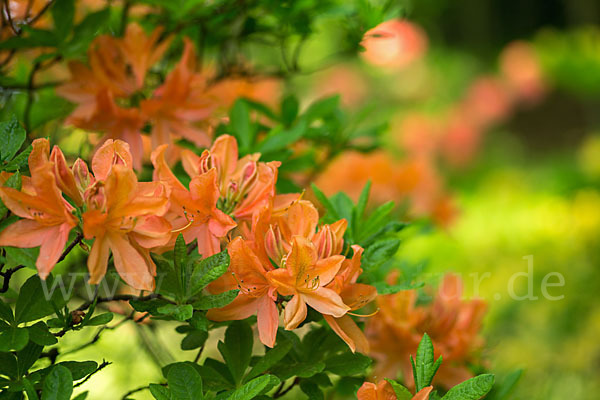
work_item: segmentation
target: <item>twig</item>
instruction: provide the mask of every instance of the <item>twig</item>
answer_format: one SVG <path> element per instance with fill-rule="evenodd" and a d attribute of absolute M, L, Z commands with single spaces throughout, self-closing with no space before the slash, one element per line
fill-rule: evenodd
<path fill-rule="evenodd" d="M 97 303 L 101 303 L 115 301 L 129 301 L 131 300 L 146 301 L 154 299 L 159 299 L 164 300 L 170 303 L 174 303 L 158 294 L 152 294 L 145 296 L 136 296 L 132 295 L 122 294 L 120 295 L 115 295 L 111 297 L 100 297 L 97 299 Z M 83 304 L 78 308 L 74 311 L 83 311 L 90 307 L 94 300 L 87 302 Z"/>
<path fill-rule="evenodd" d="M 95 374 L 107 366 L 111 364 L 111 363 L 104 360 L 103 361 L 93 372 L 92 372 L 88 375 L 81 381 L 72 386 L 74 387 L 74 388 L 82 385 L 87 381 Z"/>
<path fill-rule="evenodd" d="M 145 386 L 139 387 L 135 389 L 131 390 L 123 395 L 122 400 L 126 400 L 131 394 L 134 394 L 144 390 L 149 389 L 149 386 L 147 385 Z M 167 383 L 160 383 L 159 385 L 163 386 L 167 386 Z"/>
<path fill-rule="evenodd" d="M 282 390 L 285 382 L 282 382 L 282 383 L 277 390 L 273 395 L 273 398 L 278 398 L 282 397 L 290 391 L 293 387 L 297 385 L 300 381 L 299 377 L 296 377 L 292 383 L 284 390 Z"/>
<path fill-rule="evenodd" d="M 201 356 L 204 349 L 204 343 L 200 348 L 194 360 L 194 363 L 197 363 L 199 360 Z"/>
<path fill-rule="evenodd" d="M 3 272 L 0 272 L 0 276 L 4 277 L 3 278 L 3 285 L 1 289 L 0 287 L 0 293 L 4 293 L 8 291 L 9 287 L 9 283 L 11 278 L 14 273 L 25 267 L 24 265 L 20 265 L 13 268 L 11 268 Z"/>
<path fill-rule="evenodd" d="M 59 258 L 57 262 L 57 264 L 65 259 L 67 255 L 71 252 L 74 247 L 80 243 L 83 238 L 83 234 L 81 232 L 77 232 L 75 239 L 68 246 L 63 252 Z"/>

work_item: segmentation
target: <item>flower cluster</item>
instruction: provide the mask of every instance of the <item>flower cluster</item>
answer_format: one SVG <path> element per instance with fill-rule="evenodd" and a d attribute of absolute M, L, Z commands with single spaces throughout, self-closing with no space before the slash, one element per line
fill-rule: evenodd
<path fill-rule="evenodd" d="M 385 380 L 381 380 L 376 384 L 369 382 L 364 382 L 357 392 L 357 400 L 397 400 L 398 398 L 389 382 Z M 411 400 L 425 400 L 429 399 L 429 395 L 433 389 L 433 386 L 428 386 L 414 395 Z"/>
<path fill-rule="evenodd" d="M 457 276 L 449 274 L 444 279 L 436 295 L 430 304 L 422 306 L 416 304 L 417 294 L 416 290 L 403 291 L 393 295 L 381 296 L 376 301 L 381 311 L 368 321 L 365 331 L 371 347 L 371 356 L 378 361 L 373 376 L 395 378 L 399 371 L 406 381 L 411 381 L 412 371 L 409 357 L 416 353 L 420 340 L 424 333 L 428 334 L 435 345 L 436 357 L 442 355 L 444 361 L 436 376 L 436 382 L 448 388 L 453 386 L 473 376 L 466 365 L 475 361 L 476 352 L 482 347 L 483 342 L 479 335 L 482 321 L 486 308 L 485 302 L 478 299 L 468 301 L 462 300 L 462 282 Z"/>
<path fill-rule="evenodd" d="M 355 245 L 345 247 L 343 238 L 347 223 L 345 219 L 319 227 L 319 214 L 314 205 L 297 194 L 277 195 L 275 189 L 279 162 L 260 162 L 258 153 L 239 158 L 236 139 L 224 134 L 216 140 L 211 148 L 198 155 L 186 149 L 181 154 L 183 167 L 191 179 L 187 187 L 175 176 L 165 159 L 166 145 L 159 146 L 152 154 L 154 177 L 153 182 L 139 182 L 133 169 L 133 158 L 128 144 L 120 140 L 108 139 L 93 156 L 90 172 L 85 162 L 79 158 L 70 169 L 61 150 L 55 146 L 52 151 L 46 139 L 35 139 L 29 161 L 31 178 L 24 177 L 21 191 L 7 187 L 0 188 L 0 196 L 8 208 L 22 218 L 0 233 L 0 246 L 41 247 L 37 265 L 40 276 L 45 279 L 59 259 L 72 229 L 81 227 L 85 239 L 93 240 L 87 262 L 92 284 L 98 284 L 106 273 L 111 252 L 116 270 L 126 283 L 136 289 L 153 291 L 155 287 L 156 266 L 150 254 L 172 250 L 179 235 L 189 244 L 196 241 L 198 252 L 205 257 L 216 254 L 226 247 L 230 256 L 230 271 L 209 286 L 213 294 L 239 288 L 238 297 L 227 306 L 209 311 L 208 317 L 216 321 L 238 320 L 257 314 L 260 339 L 265 345 L 273 347 L 279 323 L 279 310 L 283 308 L 285 329 L 296 329 L 307 317 L 307 305 L 318 311 L 353 351 L 368 352 L 368 341 L 349 314 L 374 300 L 377 294 L 373 286 L 360 283 L 362 247 Z M 3 172 L 3 182 L 10 177 Z M 344 256 L 351 251 L 351 259 Z"/>
<path fill-rule="evenodd" d="M 200 74 L 194 45 L 190 39 L 184 38 L 183 53 L 177 64 L 167 75 L 161 85 L 152 90 L 151 68 L 160 61 L 172 42 L 170 37 L 163 38 L 159 27 L 147 35 L 138 24 L 129 24 L 122 38 L 106 35 L 98 36 L 92 43 L 88 51 L 88 65 L 78 61 L 71 61 L 68 66 L 72 78 L 56 89 L 56 93 L 77 105 L 67 120 L 69 124 L 87 130 L 105 132 L 104 139 L 121 139 L 130 144 L 135 168 L 140 169 L 144 153 L 144 137 L 141 132 L 146 125 L 151 124 L 150 138 L 152 150 L 163 144 L 170 144 L 172 137 L 183 138 L 203 148 L 210 145 L 214 120 L 239 96 L 253 97 L 263 89 L 260 84 L 248 83 L 237 80 L 214 82 L 207 71 Z"/>

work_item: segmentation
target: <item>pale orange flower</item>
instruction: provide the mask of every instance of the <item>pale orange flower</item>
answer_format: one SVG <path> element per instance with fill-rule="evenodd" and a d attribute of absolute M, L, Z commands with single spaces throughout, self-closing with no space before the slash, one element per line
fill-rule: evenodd
<path fill-rule="evenodd" d="M 211 148 L 199 156 L 188 150 L 182 150 L 182 165 L 190 177 L 194 177 L 213 168 L 217 171 L 217 178 L 220 194 L 220 208 L 226 213 L 239 220 L 245 220 L 249 221 L 256 212 L 269 205 L 275 196 L 275 185 L 280 162 L 274 161 L 266 163 L 257 161 L 261 154 L 257 153 L 238 159 L 238 148 L 236 139 L 229 135 L 222 135 L 217 138 Z"/>
<path fill-rule="evenodd" d="M 392 387 L 388 381 L 382 379 L 377 384 L 369 382 L 364 382 L 357 392 L 357 400 L 396 400 L 397 397 Z M 412 397 L 412 400 L 427 400 L 434 387 L 430 386 L 425 388 L 424 388 Z"/>
<path fill-rule="evenodd" d="M 106 273 L 109 253 L 112 252 L 115 267 L 120 276 L 133 288 L 153 291 L 156 267 L 149 255 L 148 249 L 164 245 L 169 241 L 171 234 L 171 225 L 162 217 L 168 209 L 168 189 L 160 182 L 139 183 L 130 165 L 123 163 L 121 157 L 105 157 L 101 159 L 95 158 L 92 168 L 96 176 L 104 176 L 104 171 L 108 171 L 105 179 L 96 181 L 85 193 L 87 210 L 83 215 L 85 239 L 95 238 L 88 259 L 88 267 L 90 274 L 90 283 L 97 284 Z M 108 144 L 104 147 L 127 148 L 127 144 L 117 141 Z M 98 153 L 102 156 L 106 153 L 100 149 Z M 131 155 L 122 158 L 131 159 Z"/>
<path fill-rule="evenodd" d="M 423 334 L 427 333 L 433 341 L 436 357 L 443 356 L 444 361 L 435 378 L 435 382 L 449 388 L 472 377 L 468 365 L 477 361 L 477 353 L 483 343 L 479 333 L 486 306 L 482 300 L 477 299 L 466 301 L 461 299 L 462 283 L 457 276 L 447 274 L 442 283 L 438 293 L 430 304 L 421 306 L 416 305 L 417 294 L 415 290 L 403 291 L 393 295 L 381 296 L 376 300 L 381 311 L 367 322 L 365 332 L 371 346 L 371 356 L 377 360 L 373 376 L 396 379 L 397 372 L 401 371 L 405 381 L 411 381 L 412 371 L 409 357 L 415 354 Z"/>
<path fill-rule="evenodd" d="M 271 286 L 267 278 L 267 271 L 274 268 L 269 265 L 265 266 L 248 245 L 241 237 L 237 237 L 229 244 L 228 249 L 231 260 L 229 269 L 231 276 L 225 278 L 231 285 L 223 287 L 223 291 L 236 287 L 241 291 L 233 302 L 222 308 L 209 310 L 207 314 L 208 318 L 214 321 L 224 321 L 245 319 L 252 315 L 256 314 L 258 327 L 259 337 L 262 343 L 269 347 L 274 346 L 279 320 L 277 307 L 275 302 L 277 298 L 275 288 Z"/>
<path fill-rule="evenodd" d="M 377 295 L 375 287 L 365 284 L 357 283 L 358 278 L 362 272 L 361 263 L 363 248 L 357 245 L 353 245 L 352 248 L 354 252 L 352 259 L 345 259 L 340 270 L 335 278 L 328 286 L 341 296 L 343 302 L 353 311 L 360 309 L 375 299 Z M 324 315 L 324 317 L 331 327 L 348 345 L 353 352 L 356 351 L 367 354 L 369 351 L 369 344 L 363 332 L 356 324 L 349 315 L 345 315 L 339 318 L 329 315 Z"/>
<path fill-rule="evenodd" d="M 402 68 L 412 63 L 422 57 L 427 49 L 427 38 L 422 28 L 411 22 L 405 20 L 393 19 L 382 23 L 365 33 L 364 37 L 361 44 L 366 50 L 362 54 L 365 59 L 373 65 L 387 67 Z"/>
<path fill-rule="evenodd" d="M 172 244 L 180 232 L 187 243 L 197 239 L 199 253 L 206 257 L 221 252 L 220 241 L 232 229 L 236 226 L 235 221 L 216 206 L 220 196 L 217 180 L 218 176 L 216 168 L 211 168 L 198 175 L 193 176 L 188 189 L 182 184 L 172 172 L 165 161 L 165 153 L 168 145 L 160 145 L 152 154 L 152 162 L 154 166 L 154 179 L 166 183 L 170 189 L 170 200 L 171 204 L 168 218 L 172 223 L 174 230 L 171 240 Z"/>
<path fill-rule="evenodd" d="M 294 296 L 286 305 L 284 315 L 284 323 L 287 330 L 295 329 L 307 317 L 307 304 L 322 314 L 331 315 L 337 318 L 342 317 L 350 308 L 344 304 L 340 296 L 333 290 L 326 287 L 334 278 L 341 267 L 344 257 L 340 255 L 336 255 L 319 260 L 315 246 L 311 241 L 301 236 L 294 236 L 292 243 L 292 249 L 285 259 L 283 267 L 268 272 L 267 276 L 272 285 L 276 287 L 278 292 L 284 296 Z"/>
<path fill-rule="evenodd" d="M 184 37 L 184 52 L 179 62 L 167 77 L 165 81 L 154 93 L 153 98 L 141 101 L 140 106 L 145 117 L 153 123 L 152 134 L 152 141 L 153 147 L 171 143 L 171 135 L 173 134 L 191 141 L 201 147 L 207 147 L 210 143 L 210 137 L 208 129 L 207 120 L 214 110 L 217 103 L 213 97 L 207 93 L 206 77 L 196 72 L 196 56 L 193 43 L 188 39 Z M 204 126 L 199 125 L 203 122 Z"/>
<path fill-rule="evenodd" d="M 540 100 L 547 90 L 547 84 L 544 79 L 543 72 L 540 63 L 533 46 L 526 42 L 522 41 L 516 41 L 507 45 L 503 50 L 500 56 L 500 67 L 502 75 L 506 80 L 510 89 L 518 98 L 528 102 L 535 102 Z"/>
<path fill-rule="evenodd" d="M 54 173 L 55 167 L 53 163 L 48 161 L 48 155 L 49 145 L 47 139 L 38 139 L 33 142 L 33 149 L 29 157 L 31 178 L 22 177 L 22 187 L 21 191 L 6 187 L 0 187 L 0 197 L 7 208 L 22 219 L 10 225 L 0 233 L 0 246 L 10 246 L 28 248 L 40 246 L 40 252 L 35 264 L 42 279 L 46 278 L 60 257 L 68 239 L 69 233 L 77 224 L 77 218 L 72 214 L 73 208 L 62 196 Z M 4 184 L 9 175 L 3 172 L 0 178 L 0 184 Z"/>

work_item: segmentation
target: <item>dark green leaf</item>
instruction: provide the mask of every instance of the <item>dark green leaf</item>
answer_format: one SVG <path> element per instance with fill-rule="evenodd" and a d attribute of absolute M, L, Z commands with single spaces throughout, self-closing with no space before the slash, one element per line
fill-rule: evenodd
<path fill-rule="evenodd" d="M 157 308 L 158 314 L 168 315 L 173 317 L 177 320 L 182 322 L 187 320 L 191 318 L 193 314 L 193 306 L 188 304 L 182 305 L 168 304 Z"/>
<path fill-rule="evenodd" d="M 92 373 L 97 369 L 98 365 L 95 361 L 64 361 L 57 364 L 63 366 L 69 370 L 74 381 L 82 379 L 88 375 Z"/>
<path fill-rule="evenodd" d="M 243 153 L 249 152 L 254 141 L 254 129 L 251 124 L 249 111 L 246 101 L 242 99 L 238 99 L 234 104 L 230 112 L 230 123 L 231 133 L 237 138 Z"/>
<path fill-rule="evenodd" d="M 245 382 L 267 371 L 281 360 L 290 351 L 292 347 L 292 343 L 286 340 L 280 343 L 272 349 L 267 351 L 264 356 L 260 358 L 256 364 L 254 365 L 245 378 Z"/>
<path fill-rule="evenodd" d="M 210 283 L 221 276 L 226 272 L 230 262 L 230 258 L 227 249 L 223 251 L 193 263 L 194 267 L 190 281 L 190 291 L 187 296 L 193 296 L 202 290 Z"/>
<path fill-rule="evenodd" d="M 22 328 L 12 327 L 8 330 L 0 332 L 0 352 L 14 351 L 18 351 L 22 349 L 27 345 L 29 338 L 29 334 L 27 328 Z"/>
<path fill-rule="evenodd" d="M 103 314 L 92 317 L 88 322 L 87 320 L 86 326 L 95 326 L 104 325 L 108 323 L 113 320 L 113 314 L 110 312 L 108 312 Z"/>
<path fill-rule="evenodd" d="M 204 345 L 205 342 L 208 337 L 208 331 L 193 330 L 182 340 L 181 345 L 181 350 L 191 350 L 199 348 Z"/>
<path fill-rule="evenodd" d="M 250 362 L 253 344 L 253 332 L 247 322 L 243 321 L 234 321 L 228 328 L 225 335 L 225 341 L 218 344 L 218 348 L 225 361 L 230 372 L 236 384 L 240 383 L 245 372 L 248 367 Z"/>
<path fill-rule="evenodd" d="M 480 399 L 490 391 L 494 383 L 494 375 L 488 374 L 484 374 L 470 379 L 450 389 L 442 398 L 444 400 L 476 400 Z"/>
<path fill-rule="evenodd" d="M 29 331 L 29 339 L 33 342 L 39 345 L 43 346 L 47 346 L 51 345 L 56 344 L 58 340 L 56 338 L 49 330 L 47 326 L 44 322 L 39 321 L 33 325 L 27 328 Z"/>
<path fill-rule="evenodd" d="M 407 389 L 403 386 L 395 381 L 390 379 L 386 379 L 391 386 L 395 393 L 398 400 L 411 400 L 413 397 L 409 390 Z"/>
<path fill-rule="evenodd" d="M 340 376 L 349 376 L 364 373 L 367 368 L 371 365 L 372 360 L 368 357 L 359 353 L 346 353 L 334 356 L 326 360 L 326 370 Z"/>
<path fill-rule="evenodd" d="M 189 365 L 181 363 L 177 363 L 170 368 L 168 373 L 167 380 L 168 384 L 173 400 L 201 400 L 204 398 L 202 386 L 202 380 L 198 372 L 194 368 Z"/>
<path fill-rule="evenodd" d="M 194 308 L 201 310 L 208 310 L 214 308 L 218 308 L 226 306 L 230 303 L 237 297 L 240 290 L 236 289 L 214 295 L 208 295 L 202 296 L 199 300 L 194 303 Z"/>
<path fill-rule="evenodd" d="M 26 133 L 23 127 L 19 123 L 15 115 L 12 115 L 11 120 L 0 122 L 0 161 L 10 161 L 15 155 L 25 140 L 26 138 Z"/>
<path fill-rule="evenodd" d="M 285 126 L 289 126 L 294 121 L 298 114 L 299 106 L 298 101 L 296 97 L 292 95 L 287 95 L 283 100 L 281 104 L 281 119 Z"/>
<path fill-rule="evenodd" d="M 28 147 L 11 160 L 4 166 L 4 170 L 14 172 L 12 171 L 17 171 L 25 167 L 28 163 L 28 158 L 32 150 L 32 146 L 30 144 Z M 19 186 L 20 189 L 20 183 Z"/>
<path fill-rule="evenodd" d="M 300 384 L 300 388 L 302 392 L 306 394 L 309 400 L 324 400 L 324 395 L 322 391 L 316 383 L 309 381 L 302 381 Z"/>
<path fill-rule="evenodd" d="M 261 394 L 268 386 L 272 384 L 272 379 L 278 379 L 270 375 L 262 375 L 250 381 L 241 387 L 235 390 L 228 398 L 228 400 L 250 400 Z"/>
<path fill-rule="evenodd" d="M 58 287 L 54 285 L 54 281 L 51 275 L 47 277 L 46 281 L 41 281 L 37 275 L 33 275 L 22 286 L 16 303 L 15 312 L 15 320 L 19 323 L 32 321 L 54 313 L 55 309 L 52 304 L 57 308 L 62 308 L 66 301 Z"/>
<path fill-rule="evenodd" d="M 73 381 L 71 373 L 66 367 L 59 365 L 55 365 L 49 372 L 44 381 L 42 395 L 42 400 L 69 400 L 73 391 Z"/>
<path fill-rule="evenodd" d="M 23 386 L 27 395 L 28 399 L 29 400 L 39 400 L 39 398 L 35 389 L 32 384 L 27 378 L 23 378 L 22 380 Z"/>
<path fill-rule="evenodd" d="M 157 400 L 172 400 L 171 393 L 169 389 L 163 386 L 156 384 L 149 384 L 149 389 L 153 397 Z"/>
<path fill-rule="evenodd" d="M 14 322 L 14 317 L 13 312 L 11 308 L 8 304 L 5 304 L 0 298 L 0 319 L 2 319 L 6 321 L 11 324 Z"/>
<path fill-rule="evenodd" d="M 72 30 L 75 13 L 75 0 L 55 0 L 50 10 L 54 21 L 54 31 L 57 38 L 62 42 Z"/>
<path fill-rule="evenodd" d="M 25 375 L 29 369 L 39 358 L 44 347 L 31 342 L 29 342 L 22 350 L 17 353 L 18 368 L 19 376 Z"/>

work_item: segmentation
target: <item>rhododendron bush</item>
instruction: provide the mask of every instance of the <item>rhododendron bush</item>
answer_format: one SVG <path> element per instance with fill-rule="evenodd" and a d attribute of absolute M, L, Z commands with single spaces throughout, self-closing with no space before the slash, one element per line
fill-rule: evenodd
<path fill-rule="evenodd" d="M 450 226 L 458 215 L 456 201 L 442 168 L 462 169 L 476 157 L 483 132 L 506 119 L 513 110 L 537 103 L 548 90 L 531 44 L 514 42 L 501 54 L 497 76 L 479 76 L 465 92 L 433 113 L 412 109 L 400 116 L 369 103 L 369 81 L 357 71 L 357 63 L 373 68 L 388 85 L 404 70 L 418 77 L 434 73 L 422 66 L 429 44 L 424 30 L 407 19 L 404 3 L 372 1 L 177 1 L 7 0 L 2 2 L 0 51 L 0 399 L 112 399 L 117 385 L 102 376 L 123 361 L 102 350 L 89 353 L 107 333 L 137 337 L 124 368 L 139 372 L 118 395 L 125 399 L 328 399 L 505 400 L 521 376 L 520 369 L 496 381 L 485 356 L 486 343 L 480 331 L 488 305 L 483 299 L 463 297 L 463 280 L 448 267 L 437 282 L 423 273 L 423 265 L 396 256 L 405 239 Z M 381 93 L 385 103 L 396 108 L 405 94 Z M 309 89 L 302 77 L 328 73 Z M 331 43 L 324 43 L 318 35 L 327 30 Z M 160 372 L 146 374 L 147 363 Z"/>

